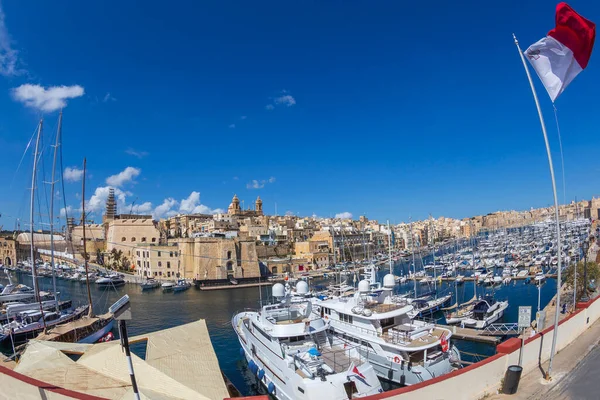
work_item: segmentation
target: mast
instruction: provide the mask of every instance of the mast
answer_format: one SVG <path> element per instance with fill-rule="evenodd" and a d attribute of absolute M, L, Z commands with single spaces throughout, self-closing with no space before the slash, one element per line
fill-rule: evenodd
<path fill-rule="evenodd" d="M 433 254 L 433 259 L 434 285 L 434 289 L 436 293 L 436 299 L 437 297 L 437 285 L 436 266 L 436 258 L 435 260 L 436 255 L 435 240 L 435 236 L 434 229 L 432 229 L 432 234 Z M 430 228 L 432 225 L 432 220 L 430 220 Z M 431 213 L 430 216 L 431 218 Z"/>
<path fill-rule="evenodd" d="M 411 249 L 413 265 L 413 276 L 414 288 L 414 292 L 415 300 L 417 296 L 417 292 L 416 271 L 415 259 L 414 250 L 414 239 L 412 227 L 412 218 L 410 221 L 410 225 L 411 245 Z"/>
<path fill-rule="evenodd" d="M 43 127 L 43 119 L 40 119 L 38 129 L 35 149 L 33 163 L 32 182 L 31 186 L 30 205 L 30 251 L 33 286 L 35 296 L 35 300 L 39 303 L 44 329 L 46 329 L 46 325 L 39 291 L 35 261 L 34 242 L 34 206 L 35 190 L 37 167 L 39 144 Z"/>
<path fill-rule="evenodd" d="M 57 294 L 56 281 L 55 267 L 54 250 L 54 203 L 54 195 L 55 175 L 57 156 L 58 147 L 60 144 L 60 138 L 62 126 L 62 109 L 59 115 L 58 125 L 54 150 L 52 173 L 51 177 L 50 216 L 50 229 L 51 253 L 52 279 L 56 311 L 59 312 L 59 306 Z"/>
<path fill-rule="evenodd" d="M 83 240 L 83 249 L 84 263 L 86 275 L 86 282 L 88 297 L 89 306 L 88 313 L 88 317 L 93 317 L 93 307 L 89 279 L 88 264 L 86 246 L 85 223 L 85 184 L 86 162 L 86 158 L 84 158 L 83 167 L 82 190 L 82 220 L 83 232 L 82 236 Z"/>
<path fill-rule="evenodd" d="M 389 241 L 389 273 L 392 274 L 393 274 L 393 270 L 392 251 L 392 232 L 390 228 L 389 220 L 388 219 L 387 223 L 389 234 Z"/>

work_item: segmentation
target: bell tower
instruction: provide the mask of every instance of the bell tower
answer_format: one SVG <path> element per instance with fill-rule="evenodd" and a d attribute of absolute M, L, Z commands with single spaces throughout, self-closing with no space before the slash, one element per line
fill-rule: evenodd
<path fill-rule="evenodd" d="M 255 203 L 255 209 L 256 215 L 260 215 L 259 216 L 263 215 L 263 207 L 262 209 L 263 204 L 262 199 L 261 201 L 260 196 L 258 196 Z"/>

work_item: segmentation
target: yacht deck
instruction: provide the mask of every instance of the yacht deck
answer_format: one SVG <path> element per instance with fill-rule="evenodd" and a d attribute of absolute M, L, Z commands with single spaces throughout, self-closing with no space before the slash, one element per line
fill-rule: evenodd
<path fill-rule="evenodd" d="M 421 336 L 413 337 L 411 328 L 400 325 L 388 330 L 388 331 L 381 336 L 388 343 L 400 345 L 407 347 L 415 347 L 415 348 L 429 345 L 439 341 L 442 334 L 447 331 L 440 328 L 436 327 L 431 331 L 425 331 Z"/>
<path fill-rule="evenodd" d="M 335 373 L 346 372 L 353 361 L 356 366 L 360 365 L 364 362 L 358 358 L 350 356 L 348 349 L 345 349 L 341 346 L 334 345 L 334 346 L 324 348 L 320 349 L 321 354 L 323 359 L 330 367 L 334 369 Z"/>

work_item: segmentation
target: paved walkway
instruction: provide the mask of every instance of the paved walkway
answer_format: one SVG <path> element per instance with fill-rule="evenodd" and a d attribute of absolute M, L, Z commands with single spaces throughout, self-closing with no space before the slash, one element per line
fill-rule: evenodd
<path fill-rule="evenodd" d="M 522 376 L 518 391 L 515 395 L 507 395 L 499 394 L 491 396 L 487 399 L 510 399 L 553 400 L 574 399 L 583 400 L 592 399 L 596 400 L 600 398 L 600 386 L 598 382 L 598 372 L 600 368 L 600 320 L 598 320 L 575 341 L 561 351 L 554 357 L 552 377 L 552 381 L 545 381 L 541 369 L 536 369 Z M 548 367 L 548 361 L 541 366 L 545 372 Z"/>

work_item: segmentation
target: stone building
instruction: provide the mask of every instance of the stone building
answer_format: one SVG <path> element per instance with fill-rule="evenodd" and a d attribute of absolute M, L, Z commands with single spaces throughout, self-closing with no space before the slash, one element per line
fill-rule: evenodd
<path fill-rule="evenodd" d="M 237 238 L 211 237 L 198 237 L 175 239 L 179 250 L 180 266 L 180 272 L 186 278 L 193 278 L 201 280 L 260 277 L 260 271 L 259 262 L 256 249 L 256 241 Z"/>
<path fill-rule="evenodd" d="M 330 251 L 329 243 L 325 240 L 314 240 L 312 239 L 308 241 L 296 242 L 294 243 L 295 255 L 296 258 L 301 258 L 306 259 L 308 266 L 315 269 L 325 268 L 332 264 L 332 254 Z"/>
<path fill-rule="evenodd" d="M 183 277 L 180 266 L 179 252 L 176 244 L 172 245 L 145 245 L 139 244 L 135 249 L 134 261 L 136 275 L 144 278 L 167 279 L 173 279 Z"/>
<path fill-rule="evenodd" d="M 10 237 L 0 238 L 0 265 L 9 266 L 17 265 L 16 264 L 18 260 L 17 257 L 17 243 L 15 239 Z"/>
<path fill-rule="evenodd" d="M 159 244 L 160 233 L 154 222 L 150 216 L 135 216 L 137 219 L 116 219 L 108 222 L 107 227 L 107 238 L 106 251 L 110 252 L 114 249 L 122 251 L 129 260 L 133 260 L 133 253 L 138 244 Z"/>
<path fill-rule="evenodd" d="M 254 211 L 248 207 L 245 211 L 240 205 L 240 201 L 235 194 L 230 204 L 227 211 L 228 214 L 244 218 L 245 217 L 257 217 L 263 215 L 263 203 L 259 196 L 256 198 Z"/>

